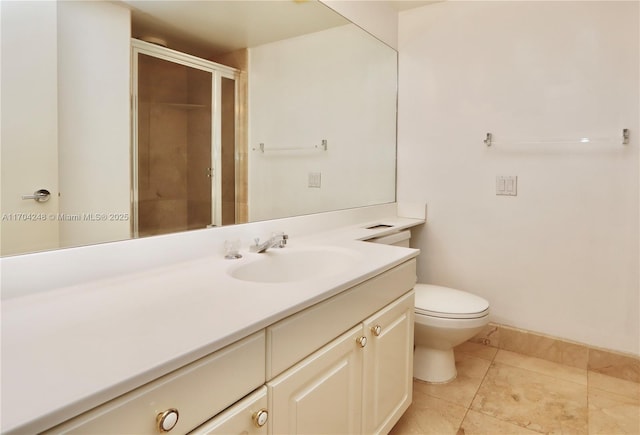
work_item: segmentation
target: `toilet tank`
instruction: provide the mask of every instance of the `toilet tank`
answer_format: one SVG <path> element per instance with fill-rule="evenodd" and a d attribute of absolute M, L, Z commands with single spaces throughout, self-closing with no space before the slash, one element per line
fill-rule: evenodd
<path fill-rule="evenodd" d="M 404 230 L 398 232 L 383 236 L 370 239 L 366 240 L 371 242 L 384 244 L 405 247 L 410 247 L 410 240 L 411 234 L 410 230 Z"/>

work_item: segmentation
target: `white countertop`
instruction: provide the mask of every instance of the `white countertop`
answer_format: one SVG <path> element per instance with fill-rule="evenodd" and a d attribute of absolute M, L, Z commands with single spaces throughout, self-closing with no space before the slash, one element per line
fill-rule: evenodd
<path fill-rule="evenodd" d="M 244 262 L 254 261 L 259 254 L 242 251 L 243 259 L 225 261 L 219 254 L 142 271 L 10 299 L 2 302 L 2 431 L 37 432 L 48 428 L 202 357 L 290 315 L 336 294 L 418 255 L 417 250 L 364 242 L 360 240 L 390 233 L 422 223 L 416 219 L 393 218 L 379 222 L 392 224 L 394 228 L 366 229 L 365 224 L 346 227 L 297 239 L 290 239 L 286 250 L 325 246 L 349 250 L 358 259 L 352 267 L 335 275 L 315 280 L 270 284 L 241 281 L 230 277 L 226 271 Z"/>

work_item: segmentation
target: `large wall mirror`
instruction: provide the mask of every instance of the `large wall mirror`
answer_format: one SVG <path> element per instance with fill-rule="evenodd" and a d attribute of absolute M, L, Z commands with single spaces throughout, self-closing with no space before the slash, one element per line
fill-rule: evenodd
<path fill-rule="evenodd" d="M 11 255 L 285 217 L 393 202 L 395 198 L 397 52 L 318 1 L 261 1 L 4 1 L 0 2 L 1 30 L 1 255 Z"/>

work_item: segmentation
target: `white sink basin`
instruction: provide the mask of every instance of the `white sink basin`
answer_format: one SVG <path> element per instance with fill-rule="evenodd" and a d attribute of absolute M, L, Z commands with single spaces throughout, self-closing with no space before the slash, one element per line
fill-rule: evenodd
<path fill-rule="evenodd" d="M 232 267 L 228 272 L 233 278 L 245 281 L 268 283 L 275 283 L 303 281 L 339 274 L 351 268 L 358 260 L 358 253 L 347 249 L 333 248 L 291 248 L 287 247 L 280 249 L 271 249 L 263 253 L 257 254 L 249 262 Z"/>

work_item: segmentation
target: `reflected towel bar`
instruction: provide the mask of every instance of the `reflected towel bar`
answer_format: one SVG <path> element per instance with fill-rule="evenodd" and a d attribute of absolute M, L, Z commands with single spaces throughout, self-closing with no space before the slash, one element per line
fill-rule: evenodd
<path fill-rule="evenodd" d="M 271 151 L 299 151 L 320 150 L 327 151 L 328 146 L 327 145 L 327 140 L 323 139 L 319 145 L 312 146 L 306 147 L 292 147 L 270 148 L 266 148 L 264 143 L 260 143 L 258 146 L 253 148 L 254 151 L 259 151 L 263 153 Z"/>

